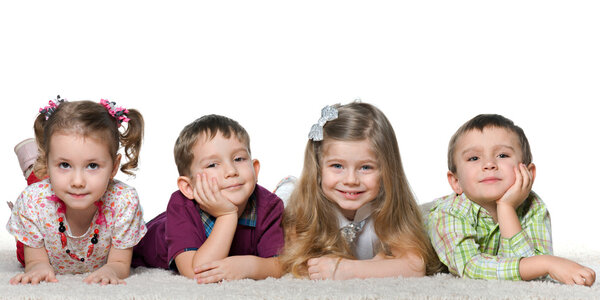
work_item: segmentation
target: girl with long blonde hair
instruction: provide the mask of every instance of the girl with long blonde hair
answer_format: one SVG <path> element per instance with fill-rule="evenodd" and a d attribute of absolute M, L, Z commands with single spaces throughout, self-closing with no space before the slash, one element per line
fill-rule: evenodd
<path fill-rule="evenodd" d="M 354 102 L 349 104 L 328 106 L 323 109 L 319 122 L 312 127 L 306 147 L 303 170 L 297 185 L 290 198 L 284 214 L 283 225 L 286 235 L 285 247 L 280 259 L 283 269 L 297 277 L 308 277 L 312 279 L 338 279 L 403 276 L 408 277 L 432 274 L 440 270 L 440 263 L 425 232 L 420 211 L 409 187 L 402 165 L 395 133 L 389 121 L 379 109 L 367 103 Z"/>

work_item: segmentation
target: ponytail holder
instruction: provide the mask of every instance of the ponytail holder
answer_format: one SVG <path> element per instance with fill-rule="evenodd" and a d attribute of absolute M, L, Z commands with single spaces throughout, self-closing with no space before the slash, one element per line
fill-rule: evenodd
<path fill-rule="evenodd" d="M 123 122 L 127 122 L 130 120 L 127 116 L 126 114 L 130 112 L 126 109 L 121 107 L 117 107 L 115 102 L 109 102 L 109 101 L 105 99 L 101 99 L 100 104 L 104 106 L 112 117 L 113 117 L 117 120 L 118 126 L 119 128 Z"/>
<path fill-rule="evenodd" d="M 51 100 L 49 101 L 49 105 L 39 109 L 39 113 L 45 115 L 45 120 L 48 120 L 49 118 L 55 111 L 62 102 L 66 101 L 66 99 L 61 99 L 59 94 L 58 96 L 57 94 L 56 102 L 55 102 Z"/>
<path fill-rule="evenodd" d="M 308 138 L 314 141 L 323 141 L 323 127 L 327 121 L 334 120 L 338 118 L 338 111 L 334 106 L 326 105 L 321 111 L 321 116 L 316 124 L 313 124 L 308 135 Z"/>

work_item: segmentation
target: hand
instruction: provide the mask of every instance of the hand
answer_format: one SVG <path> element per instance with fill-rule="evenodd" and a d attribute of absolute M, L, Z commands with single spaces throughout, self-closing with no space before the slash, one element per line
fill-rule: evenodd
<path fill-rule="evenodd" d="M 26 284 L 30 283 L 35 285 L 42 281 L 51 282 L 58 282 L 58 280 L 56 279 L 54 271 L 51 265 L 46 263 L 40 263 L 35 265 L 27 272 L 19 274 L 10 279 L 10 284 Z"/>
<path fill-rule="evenodd" d="M 225 280 L 236 280 L 250 277 L 249 276 L 250 270 L 254 265 L 253 256 L 231 256 L 223 259 L 204 264 L 194 269 L 195 276 L 194 277 L 198 283 L 213 283 Z"/>
<path fill-rule="evenodd" d="M 196 175 L 194 183 L 194 198 L 202 210 L 217 218 L 224 215 L 231 214 L 237 214 L 238 208 L 228 199 L 224 197 L 219 189 L 216 179 L 214 178 L 209 182 L 206 174 L 204 173 Z"/>
<path fill-rule="evenodd" d="M 89 284 L 98 283 L 102 285 L 113 284 L 126 284 L 126 282 L 118 277 L 116 273 L 113 269 L 106 265 L 88 275 L 83 281 Z"/>
<path fill-rule="evenodd" d="M 309 278 L 314 280 L 321 279 L 345 279 L 341 272 L 337 272 L 341 264 L 345 261 L 341 257 L 327 256 L 322 257 L 309 259 L 307 263 L 308 267 Z"/>
<path fill-rule="evenodd" d="M 517 167 L 514 168 L 515 174 L 515 182 L 505 193 L 497 202 L 497 204 L 506 204 L 510 205 L 514 210 L 527 199 L 531 190 L 533 183 L 533 174 L 524 164 L 520 163 Z"/>
<path fill-rule="evenodd" d="M 549 267 L 549 275 L 554 279 L 563 283 L 571 285 L 573 284 L 589 286 L 592 286 L 595 281 L 595 271 L 587 267 L 581 265 L 573 261 L 564 258 L 553 256 L 550 262 Z"/>

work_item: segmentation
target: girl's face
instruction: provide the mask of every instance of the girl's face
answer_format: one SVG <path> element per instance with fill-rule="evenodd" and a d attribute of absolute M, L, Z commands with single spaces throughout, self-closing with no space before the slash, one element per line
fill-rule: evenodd
<path fill-rule="evenodd" d="M 355 141 L 344 141 L 328 140 L 323 142 L 322 173 L 322 180 L 321 187 L 326 197 L 331 201 L 336 203 L 340 208 L 344 216 L 350 220 L 353 220 L 357 209 L 375 199 L 379 192 L 381 179 L 381 170 L 376 156 L 369 140 Z"/>
<path fill-rule="evenodd" d="M 117 174 L 120 159 L 120 155 L 114 162 L 109 152 L 107 143 L 94 137 L 85 137 L 75 134 L 67 134 L 58 132 L 52 135 L 49 146 L 48 159 L 48 172 L 54 192 L 66 205 L 71 210 L 81 211 L 93 209 L 94 202 L 100 199 L 105 192 L 111 179 Z"/>

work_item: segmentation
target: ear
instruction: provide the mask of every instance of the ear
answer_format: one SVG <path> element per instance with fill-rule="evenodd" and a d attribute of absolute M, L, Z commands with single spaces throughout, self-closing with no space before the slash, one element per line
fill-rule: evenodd
<path fill-rule="evenodd" d="M 459 179 L 455 174 L 450 171 L 448 171 L 447 176 L 448 181 L 454 192 L 459 195 L 463 193 L 462 187 L 461 187 Z"/>
<path fill-rule="evenodd" d="M 536 173 L 536 167 L 534 163 L 530 163 L 527 167 L 528 169 L 532 174 L 532 179 L 533 183 L 535 181 Z"/>
<path fill-rule="evenodd" d="M 252 162 L 255 174 L 255 179 L 256 183 L 258 179 L 258 175 L 260 170 L 260 162 L 256 159 L 255 158 Z"/>
<path fill-rule="evenodd" d="M 120 166 L 121 154 L 117 154 L 116 158 L 114 162 L 113 169 L 111 173 L 111 179 L 113 179 L 116 175 L 118 171 Z"/>
<path fill-rule="evenodd" d="M 179 176 L 177 179 L 177 183 L 179 190 L 183 193 L 185 197 L 191 200 L 194 200 L 194 193 L 192 180 L 189 177 L 185 176 Z"/>

